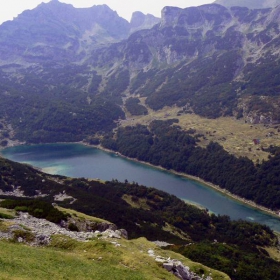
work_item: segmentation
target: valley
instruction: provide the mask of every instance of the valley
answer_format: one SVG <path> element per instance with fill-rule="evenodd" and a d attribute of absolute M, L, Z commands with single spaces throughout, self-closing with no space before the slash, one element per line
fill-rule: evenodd
<path fill-rule="evenodd" d="M 73 274 L 72 279 L 78 279 L 78 274 L 84 275 L 84 279 L 92 279 L 91 270 L 97 271 L 93 279 L 173 279 L 178 271 L 174 263 L 165 265 L 170 269 L 163 270 L 164 265 L 149 262 L 150 256 L 157 258 L 155 251 L 165 258 L 164 263 L 168 262 L 168 255 L 183 261 L 200 275 L 182 279 L 204 279 L 261 280 L 278 280 L 280 268 L 279 257 L 279 236 L 272 230 L 279 231 L 280 188 L 280 7 L 277 0 L 245 0 L 239 5 L 233 5 L 240 2 L 218 0 L 211 4 L 188 8 L 164 7 L 159 18 L 140 12 L 133 13 L 130 23 L 106 5 L 97 5 L 90 8 L 79 8 L 54 0 L 22 13 L 15 18 L 0 25 L 0 144 L 1 148 L 0 169 L 0 237 L 6 236 L 8 240 L 0 240 L 0 246 L 11 259 L 0 258 L 1 278 L 22 279 L 34 271 L 34 278 L 65 278 L 68 273 Z M 107 223 L 127 231 L 130 240 L 120 240 L 120 246 L 100 239 L 95 222 Z M 49 243 L 39 248 L 24 246 L 20 243 L 35 245 L 29 240 L 39 240 L 39 224 L 51 227 L 46 239 Z M 48 261 L 42 265 L 35 262 L 40 251 Z M 170 245 L 164 251 L 149 241 Z M 76 236 L 87 236 L 85 244 L 75 240 Z M 30 262 L 22 263 L 19 258 L 30 254 Z M 61 271 L 68 264 L 75 269 Z M 20 268 L 13 272 L 11 268 L 16 264 Z M 87 228 L 82 227 L 82 220 L 87 222 Z M 20 271 L 27 272 L 21 278 Z M 267 211 L 271 216 L 257 209 Z"/>
<path fill-rule="evenodd" d="M 252 277 L 257 274 L 261 277 L 268 276 L 271 280 L 279 271 L 279 263 L 269 258 L 265 250 L 258 246 L 267 248 L 277 256 L 277 237 L 268 227 L 244 221 L 231 221 L 228 216 L 215 216 L 188 204 L 165 192 L 151 188 L 147 188 L 136 183 L 121 183 L 116 180 L 103 182 L 83 179 L 74 179 L 57 175 L 53 176 L 45 174 L 28 166 L 1 159 L 0 163 L 1 171 L 1 188 L 5 192 L 1 194 L 0 211 L 0 231 L 15 235 L 14 243 L 0 241 L 0 246 L 8 252 L 14 251 L 12 265 L 24 250 L 28 250 L 31 255 L 30 262 L 16 262 L 19 268 L 24 267 L 25 271 L 33 271 L 39 275 L 45 271 L 44 266 L 36 262 L 36 256 L 47 251 L 51 254 L 55 254 L 52 248 L 61 253 L 60 258 L 64 259 L 70 253 L 75 260 L 80 259 L 79 265 L 83 268 L 87 267 L 86 259 L 80 258 L 80 253 L 90 257 L 90 263 L 98 257 L 102 256 L 101 271 L 106 267 L 112 270 L 112 264 L 116 270 L 124 262 L 129 268 L 131 256 L 139 250 L 134 249 L 134 244 L 140 244 L 140 253 L 132 264 L 135 265 L 134 273 L 140 270 L 148 280 L 152 271 L 158 275 L 164 272 L 160 266 L 155 270 L 150 266 L 145 266 L 146 252 L 151 249 L 161 256 L 173 256 L 187 263 L 180 257 L 168 252 L 164 252 L 142 238 L 135 240 L 140 236 L 147 236 L 149 240 L 157 240 L 175 244 L 176 246 L 167 249 L 175 251 L 179 250 L 184 256 L 189 250 L 204 250 L 199 255 L 204 256 L 211 252 L 213 258 L 221 256 L 223 250 L 228 251 L 227 256 L 223 256 L 225 263 L 221 270 L 227 272 L 231 277 L 233 272 L 226 263 L 231 256 L 243 255 L 246 259 L 239 259 L 239 263 L 236 267 L 236 272 L 240 280 L 244 276 Z M 83 232 L 85 221 L 88 228 L 96 228 L 96 223 L 103 227 L 104 220 L 117 224 L 119 228 L 126 227 L 130 241 L 109 239 L 104 241 L 97 239 L 92 239 L 83 244 L 73 240 L 73 236 L 93 236 L 94 232 Z M 33 220 L 26 212 L 36 217 L 42 219 L 46 219 L 58 224 L 52 226 L 50 239 L 45 236 L 45 240 L 51 242 L 48 247 L 22 247 L 21 243 L 34 241 L 35 236 L 43 240 L 36 232 L 32 234 Z M 10 197 L 9 192 L 12 188 L 9 184 L 13 182 L 14 185 L 20 185 L 22 194 L 29 197 Z M 10 265 L 6 261 L 2 271 L 16 277 L 18 269 L 11 274 Z M 65 196 L 65 200 L 56 200 L 57 195 L 63 193 L 76 198 L 74 202 Z M 18 213 L 23 217 L 18 219 L 21 228 L 13 227 L 13 219 Z M 194 267 L 201 274 L 210 271 L 194 263 Z M 63 235 L 67 226 L 76 230 L 68 233 L 70 239 Z M 88 217 L 75 211 L 64 209 L 69 207 L 98 218 Z M 212 269 L 211 274 L 216 280 L 226 276 L 222 274 L 214 274 Z M 55 268 L 55 264 L 47 257 L 46 262 L 50 268 Z M 49 222 L 41 220 L 36 229 L 40 234 L 40 227 Z M 112 244 L 105 245 L 107 241 L 121 244 L 120 250 Z M 71 217 L 67 223 L 58 221 L 68 218 L 70 213 Z M 127 203 L 129 197 L 134 201 L 134 205 Z M 60 208 L 54 208 L 49 202 L 54 202 Z M 191 259 L 196 259 L 198 255 L 192 252 Z M 59 225 L 64 225 L 64 229 L 57 229 Z M 79 273 L 83 275 L 85 271 L 78 269 Z M 213 246 L 218 250 L 213 255 Z M 182 253 L 180 243 L 186 251 Z M 43 234 L 48 235 L 49 230 L 45 230 Z M 137 201 L 145 207 L 139 207 Z M 8 211 L 1 208 L 15 209 Z M 213 238 L 218 241 L 213 245 Z M 193 267 L 188 260 L 187 265 Z M 202 263 L 209 263 L 204 259 Z M 118 273 L 130 273 L 121 271 Z M 212 263 L 211 266 L 218 267 Z M 40 193 L 40 198 L 36 197 Z M 58 271 L 60 276 L 62 272 Z"/>
<path fill-rule="evenodd" d="M 27 163 L 34 166 L 47 173 L 79 178 L 90 178 L 96 180 L 97 177 L 103 182 L 107 180 L 115 179 L 121 182 L 136 182 L 142 185 L 155 187 L 157 189 L 162 190 L 174 195 L 188 203 L 193 203 L 218 215 L 227 215 L 235 220 L 240 219 L 257 222 L 268 225 L 274 230 L 280 232 L 280 218 L 277 212 L 272 211 L 267 208 L 259 206 L 251 202 L 230 194 L 228 191 L 221 189 L 217 186 L 203 181 L 196 177 L 172 171 L 168 171 L 158 167 L 150 166 L 143 162 L 139 163 L 107 151 L 106 152 L 92 147 L 84 146 L 80 144 L 47 144 L 45 145 L 21 146 L 12 148 L 2 151 L 3 156 L 12 160 L 19 162 Z M 127 202 L 136 205 L 130 198 Z M 146 209 L 147 205 L 141 204 L 142 208 Z M 221 194 L 217 193 L 216 191 L 223 193 Z M 232 197 L 234 200 L 227 198 Z"/>

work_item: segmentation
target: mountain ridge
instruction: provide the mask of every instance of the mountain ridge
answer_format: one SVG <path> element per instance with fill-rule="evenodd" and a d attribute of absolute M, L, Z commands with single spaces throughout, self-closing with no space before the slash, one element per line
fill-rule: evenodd
<path fill-rule="evenodd" d="M 76 62 L 74 57 L 78 57 L 79 62 L 89 52 L 94 48 L 102 46 L 109 43 L 120 41 L 128 37 L 131 32 L 135 29 L 128 21 L 118 16 L 117 12 L 112 10 L 106 5 L 96 5 L 90 8 L 76 8 L 69 4 L 62 3 L 58 1 L 50 1 L 52 2 L 39 4 L 35 9 L 25 11 L 12 21 L 4 22 L 0 27 L 0 42 L 4 45 L 1 49 L 1 59 L 4 59 L 3 64 L 17 53 L 17 57 L 15 57 L 15 63 L 22 56 L 28 56 L 32 59 L 32 53 L 36 54 L 36 57 L 43 55 L 45 60 L 50 56 L 57 60 L 60 58 L 54 54 L 58 51 L 66 61 L 71 61 Z M 158 20 L 154 16 L 142 14 L 142 22 L 138 24 L 137 29 L 148 28 L 155 24 Z M 13 45 L 7 43 L 12 41 Z"/>
<path fill-rule="evenodd" d="M 129 35 L 127 39 L 113 38 L 114 29 L 110 30 L 111 26 L 116 27 L 115 19 L 125 26 L 125 33 L 129 32 L 129 23 L 121 19 L 106 6 L 102 6 L 78 10 L 83 12 L 90 13 L 95 10 L 100 10 L 100 15 L 92 20 L 93 28 L 83 34 L 85 19 L 80 17 L 81 25 L 59 19 L 48 10 L 59 9 L 65 5 L 57 1 L 50 4 L 43 4 L 37 9 L 25 12 L 32 17 L 19 16 L 17 20 L 0 25 L 0 61 L 2 61 L 2 94 L 5 105 L 3 110 L 16 131 L 26 130 L 23 125 L 28 126 L 27 119 L 31 126 L 34 121 L 25 107 L 18 113 L 16 119 L 8 110 L 18 102 L 18 96 L 12 104 L 9 103 L 18 92 L 26 92 L 19 98 L 39 98 L 42 103 L 47 99 L 54 103 L 60 100 L 68 103 L 72 99 L 69 111 L 79 116 L 73 106 L 75 100 L 86 106 L 93 104 L 95 99 L 100 98 L 125 108 L 125 100 L 130 97 L 145 98 L 143 105 L 148 109 L 155 110 L 174 106 L 207 118 L 217 118 L 223 116 L 231 116 L 252 123 L 274 124 L 280 121 L 280 100 L 276 93 L 278 89 L 279 29 L 279 8 L 254 10 L 242 7 L 227 8 L 217 4 L 210 4 L 183 9 L 174 7 L 164 7 L 160 22 L 153 25 L 158 19 L 152 18 L 152 28 L 139 30 Z M 113 17 L 112 22 L 102 27 L 102 19 L 98 24 L 98 19 L 108 12 Z M 138 13 L 139 19 L 136 25 L 145 23 L 146 17 Z M 70 5 L 66 5 L 73 13 L 78 11 Z M 43 136 L 46 130 L 50 130 L 50 124 L 45 124 Z M 51 116 L 46 111 L 43 121 Z M 113 121 L 117 122 L 118 118 L 113 116 Z M 22 133 L 21 140 L 26 140 Z M 39 19 L 44 22 L 41 26 Z M 118 113 L 121 119 L 123 114 Z M 12 95 L 6 94 L 13 91 Z"/>
<path fill-rule="evenodd" d="M 236 6 L 245 7 L 253 9 L 260 9 L 271 8 L 275 7 L 280 4 L 280 1 L 278 0 L 217 0 L 213 3 L 216 3 L 227 7 L 231 7 Z"/>

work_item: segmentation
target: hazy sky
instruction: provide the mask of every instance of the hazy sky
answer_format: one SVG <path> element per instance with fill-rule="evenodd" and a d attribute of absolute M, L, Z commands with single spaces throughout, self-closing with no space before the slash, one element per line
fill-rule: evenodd
<path fill-rule="evenodd" d="M 137 11 L 141 11 L 146 14 L 149 13 L 154 15 L 160 18 L 160 13 L 161 9 L 165 6 L 174 6 L 184 8 L 191 6 L 197 6 L 214 2 L 214 0 L 59 0 L 60 2 L 72 4 L 75 7 L 90 7 L 94 5 L 106 4 L 112 9 L 116 11 L 121 17 L 125 18 L 129 21 L 131 17 L 132 12 Z M 0 24 L 5 21 L 11 20 L 23 11 L 29 9 L 33 9 L 38 5 L 43 2 L 50 2 L 50 0 L 9 0 L 7 1 L 1 0 L 0 9 Z"/>

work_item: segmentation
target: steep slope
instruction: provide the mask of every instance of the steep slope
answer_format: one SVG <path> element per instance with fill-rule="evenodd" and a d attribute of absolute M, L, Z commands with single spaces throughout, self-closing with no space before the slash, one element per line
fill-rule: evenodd
<path fill-rule="evenodd" d="M 114 93 L 121 96 L 121 92 L 146 97 L 146 104 L 156 111 L 166 106 L 186 106 L 196 114 L 212 118 L 228 115 L 243 116 L 253 122 L 264 122 L 269 123 L 278 122 L 279 118 L 278 80 L 279 40 L 279 8 L 259 10 L 251 10 L 247 8 L 235 7 L 229 9 L 216 4 L 184 9 L 169 7 L 163 8 L 161 23 L 149 30 L 142 30 L 131 35 L 127 40 L 100 50 L 94 51 L 88 63 L 97 68 L 107 66 L 109 76 L 105 81 L 112 88 L 117 88 L 117 81 L 114 77 L 120 73 L 124 73 L 125 69 L 129 70 L 130 85 L 127 81 L 125 88 Z M 104 93 L 108 94 L 105 89 Z"/>
<path fill-rule="evenodd" d="M 167 260 L 169 256 L 171 261 L 176 259 L 180 260 L 181 266 L 186 265 L 198 273 L 196 280 L 214 279 L 212 278 L 202 277 L 201 272 L 211 273 L 215 280 L 228 280 L 230 279 L 226 274 L 207 267 L 198 263 L 192 262 L 188 259 L 180 255 L 170 251 L 164 251 L 156 246 L 152 243 L 143 238 L 132 241 L 117 240 L 109 238 L 106 240 L 94 240 L 84 243 L 73 240 L 63 236 L 53 238 L 53 242 L 50 246 L 41 248 L 0 241 L 1 253 L 0 261 L 5 264 L 0 273 L 0 277 L 13 280 L 18 279 L 43 279 L 47 280 L 68 278 L 69 280 L 80 279 L 91 280 L 89 279 L 102 280 L 116 279 L 129 280 L 145 280 L 166 279 L 175 280 L 181 279 L 164 269 L 162 264 L 155 261 L 155 259 L 148 254 L 148 251 L 153 251 L 158 255 L 162 255 Z M 23 257 L 28 255 L 28 259 Z"/>
<path fill-rule="evenodd" d="M 214 3 L 222 5 L 228 7 L 238 6 L 241 7 L 246 7 L 252 9 L 256 9 L 271 8 L 275 7 L 280 4 L 280 1 L 278 0 L 216 0 Z"/>
<path fill-rule="evenodd" d="M 133 13 L 132 16 L 130 23 L 130 33 L 132 33 L 138 30 L 145 29 L 149 29 L 153 27 L 155 25 L 160 22 L 160 18 L 158 18 L 150 14 L 145 15 L 141 12 L 138 11 Z"/>
<path fill-rule="evenodd" d="M 77 210 L 88 215 L 111 221 L 119 227 L 127 230 L 129 239 L 145 236 L 150 240 L 168 241 L 178 246 L 173 250 L 182 249 L 188 250 L 192 242 L 190 249 L 194 251 L 194 258 L 199 257 L 195 250 L 205 250 L 205 254 L 209 253 L 208 246 L 215 246 L 216 250 L 210 259 L 221 258 L 227 264 L 219 270 L 229 270 L 230 274 L 237 273 L 239 280 L 263 279 L 275 280 L 279 279 L 280 264 L 270 258 L 262 247 L 269 246 L 276 249 L 277 243 L 277 237 L 268 227 L 243 221 L 232 221 L 226 216 L 215 216 L 188 204 L 173 196 L 161 191 L 136 184 L 122 183 L 115 180 L 110 182 L 103 182 L 81 179 L 75 179 L 45 174 L 28 166 L 16 163 L 0 158 L 0 198 L 5 200 L 0 202 L 0 206 L 15 210 L 12 212 L 0 210 L 0 237 L 10 237 L 17 241 L 33 242 L 35 239 L 42 243 L 51 241 L 49 248 L 65 249 L 73 255 L 78 251 L 83 254 L 87 252 L 86 257 L 90 255 L 90 261 L 99 257 L 104 257 L 100 268 L 105 269 L 107 259 L 109 268 L 113 264 L 118 267 L 119 262 L 130 267 L 129 262 L 123 263 L 121 255 L 127 260 L 127 255 L 136 257 L 142 272 L 151 273 L 144 261 L 148 258 L 152 261 L 159 255 L 165 257 L 164 263 L 168 257 L 175 258 L 169 252 L 164 253 L 153 245 L 143 240 L 117 241 L 121 246 L 114 247 L 116 243 L 104 245 L 102 232 L 97 236 L 102 239 L 96 239 L 94 230 L 104 231 L 104 221 L 87 217 L 74 211 L 66 211 L 57 205 Z M 22 214 L 13 222 L 15 211 L 23 211 L 41 219 L 47 219 L 58 224 L 53 226 L 46 222 L 41 222 L 36 228 L 36 219 L 31 218 L 26 214 Z M 233 250 L 234 260 L 238 262 L 235 273 L 229 265 L 230 261 L 229 256 Z M 199 265 L 194 265 L 195 271 L 200 274 L 208 275 L 209 271 Z M 91 239 L 83 245 L 65 236 L 53 236 L 53 234 L 65 234 L 73 238 L 80 240 Z M 14 265 L 15 258 L 5 265 L 1 272 L 8 270 Z M 226 276 L 212 271 L 214 279 L 219 279 Z M 33 257 L 31 262 L 39 267 L 38 258 Z M 1 242 L 0 247 L 11 250 L 11 246 L 6 245 Z M 17 270 L 13 269 L 10 275 L 18 274 Z M 67 228 L 78 232 L 66 232 Z M 86 227 L 90 231 L 88 234 L 84 233 Z M 163 269 L 158 264 L 156 271 Z M 251 267 L 245 273 L 244 267 Z M 15 247 L 14 254 L 20 253 Z M 229 251 L 229 255 L 224 255 L 224 251 Z M 47 225 L 43 237 L 44 225 Z M 59 230 L 58 225 L 65 227 Z M 213 245 L 213 239 L 218 241 Z M 25 265 L 19 263 L 19 268 Z M 107 237 L 108 241 L 115 241 Z M 3 221 L 2 218 L 11 218 Z M 147 253 L 150 248 L 153 252 Z M 221 263 L 216 261 L 215 266 Z M 36 256 L 38 252 L 32 251 Z M 17 247 L 19 251 L 23 247 Z M 55 202 L 56 208 L 52 207 Z M 95 251 L 96 245 L 99 250 Z M 100 230 L 96 224 L 100 225 Z"/>
<path fill-rule="evenodd" d="M 183 272 L 190 277 L 185 279 L 207 280 L 218 279 L 230 279 L 225 274 L 193 262 L 186 258 L 171 251 L 165 251 L 159 247 L 143 238 L 128 240 L 119 235 L 126 230 L 100 229 L 89 230 L 84 229 L 79 231 L 75 224 L 71 224 L 72 231 L 52 222 L 42 218 L 36 218 L 25 212 L 18 212 L 8 219 L 0 218 L 0 237 L 1 255 L 0 262 L 6 264 L 1 267 L 0 277 L 12 279 L 39 279 L 59 279 L 63 278 L 72 279 L 160 279 L 175 279 Z M 68 209 L 60 209 L 73 221 L 80 219 L 80 223 L 90 225 L 96 218 Z M 10 211 L 0 207 L 0 217 Z M 22 254 L 28 254 L 28 260 L 22 258 Z M 37 202 L 37 212 L 42 209 Z M 44 257 L 44 262 L 37 261 Z M 68 213 L 74 213 L 71 217 Z M 61 265 L 64 269 L 58 269 Z"/>
<path fill-rule="evenodd" d="M 174 7 L 165 7 L 162 11 L 161 21 L 150 29 L 138 30 L 126 39 L 119 41 L 129 34 L 130 24 L 118 16 L 106 6 L 97 6 L 87 9 L 77 9 L 57 1 L 41 5 L 34 10 L 25 12 L 12 22 L 7 22 L 0 27 L 0 37 L 1 47 L 0 58 L 2 65 L 0 69 L 2 118 L 12 124 L 17 138 L 33 142 L 48 141 L 53 137 L 51 132 L 68 131 L 70 126 L 74 127 L 80 122 L 85 124 L 82 129 L 84 133 L 79 137 L 63 133 L 59 139 L 65 141 L 81 140 L 92 134 L 112 129 L 118 119 L 125 117 L 120 108 L 128 97 L 142 97 L 144 106 L 156 110 L 169 106 L 183 107 L 183 111 L 192 112 L 208 118 L 217 118 L 223 116 L 234 116 L 253 123 L 276 123 L 280 120 L 279 80 L 279 20 L 280 8 L 253 10 L 243 7 L 228 8 L 215 4 L 206 5 L 182 9 Z M 136 13 L 131 24 L 132 28 L 144 27 L 147 21 L 151 25 L 158 20 Z M 70 119 L 58 128 L 55 124 L 61 119 L 65 119 L 68 114 L 72 114 L 74 122 Z M 103 110 L 97 111 L 102 101 L 110 112 L 108 120 Z M 99 124 L 85 121 L 91 119 L 90 112 L 95 112 Z M 50 119 L 49 110 L 60 113 Z M 34 120 L 34 114 L 40 116 Z M 87 127 L 96 127 L 89 131 Z M 148 112 L 142 108 L 141 112 Z"/>
<path fill-rule="evenodd" d="M 28 63 L 52 61 L 58 61 L 62 62 L 73 61 L 80 61 L 86 54 L 88 50 L 108 42 L 118 41 L 127 37 L 129 32 L 130 27 L 128 22 L 120 17 L 106 5 L 78 9 L 68 4 L 61 3 L 57 0 L 53 0 L 48 3 L 42 3 L 36 9 L 25 11 L 12 21 L 4 22 L 0 28 L 0 39 L 1 45 L 0 52 L 1 64 L 16 62 Z"/>
<path fill-rule="evenodd" d="M 79 141 L 90 134 L 110 130 L 115 127 L 114 121 L 124 116 L 120 108 L 111 102 L 106 101 L 101 98 L 93 96 L 96 92 L 101 81 L 100 76 L 88 66 L 78 65 L 85 58 L 92 48 L 96 48 L 106 43 L 118 41 L 127 37 L 130 29 L 129 23 L 120 17 L 106 5 L 82 9 L 77 9 L 70 5 L 61 3 L 57 1 L 52 1 L 47 4 L 43 3 L 33 10 L 25 11 L 14 20 L 5 23 L 0 26 L 0 62 L 2 66 L 0 71 L 1 87 L 1 118 L 6 115 L 9 123 L 13 125 L 18 133 L 17 138 L 25 139 L 28 134 L 35 142 L 48 141 L 54 137 L 59 141 Z"/>

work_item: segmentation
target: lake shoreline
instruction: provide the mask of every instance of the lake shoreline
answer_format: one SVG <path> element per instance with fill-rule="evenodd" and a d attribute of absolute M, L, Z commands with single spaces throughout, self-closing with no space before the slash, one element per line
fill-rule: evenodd
<path fill-rule="evenodd" d="M 263 206 L 259 205 L 252 201 L 250 201 L 231 193 L 228 191 L 210 182 L 208 182 L 198 177 L 194 176 L 184 173 L 178 172 L 174 170 L 169 170 L 162 167 L 153 165 L 148 162 L 141 161 L 137 159 L 125 156 L 118 152 L 105 148 L 100 145 L 94 145 L 81 141 L 79 142 L 68 142 L 46 143 L 43 144 L 78 144 L 94 148 L 113 154 L 117 155 L 126 159 L 146 165 L 166 172 L 183 177 L 192 181 L 196 182 L 216 191 L 221 194 L 234 200 L 242 204 L 258 210 L 277 218 L 280 219 L 280 215 L 277 212 Z M 17 142 L 19 143 L 14 143 L 5 147 L 1 148 L 0 151 L 4 149 L 9 147 L 13 147 L 25 145 L 29 145 L 31 146 L 36 144 L 29 144 Z M 43 172 L 42 169 L 32 166 L 34 168 Z"/>
<path fill-rule="evenodd" d="M 231 193 L 227 190 L 223 189 L 217 185 L 214 184 L 210 182 L 208 182 L 198 177 L 194 176 L 184 173 L 178 172 L 174 170 L 169 170 L 162 167 L 153 165 L 147 162 L 141 161 L 137 159 L 128 157 L 121 154 L 121 153 L 110 150 L 105 148 L 100 145 L 91 145 L 87 143 L 81 142 L 76 143 L 99 149 L 109 153 L 112 153 L 124 158 L 143 164 L 147 165 L 151 167 L 155 168 L 183 177 L 192 181 L 197 182 L 218 192 L 225 196 L 230 198 L 240 203 L 251 207 L 252 208 L 259 210 L 274 217 L 276 217 L 280 219 L 280 214 L 270 209 L 263 206 L 259 205 L 252 201 L 250 201 Z"/>

